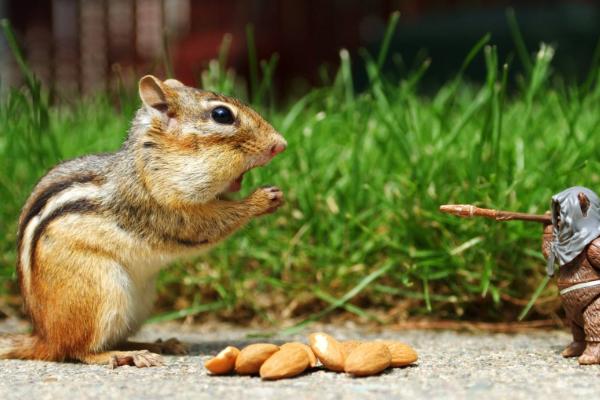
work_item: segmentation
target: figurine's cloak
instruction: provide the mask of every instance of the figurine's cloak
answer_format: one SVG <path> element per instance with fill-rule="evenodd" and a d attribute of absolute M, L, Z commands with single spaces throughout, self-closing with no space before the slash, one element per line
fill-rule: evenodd
<path fill-rule="evenodd" d="M 554 263 L 556 259 L 561 267 L 572 260 L 584 251 L 585 247 L 600 235 L 600 200 L 594 192 L 584 187 L 575 186 L 567 189 L 557 194 L 552 197 L 552 212 L 553 234 L 547 268 L 548 275 L 552 276 L 554 272 Z M 589 199 L 589 209 L 583 214 L 578 197 L 578 193 L 582 193 Z"/>

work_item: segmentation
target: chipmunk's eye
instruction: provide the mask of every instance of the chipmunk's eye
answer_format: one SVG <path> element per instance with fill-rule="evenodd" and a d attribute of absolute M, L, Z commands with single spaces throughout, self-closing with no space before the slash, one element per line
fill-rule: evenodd
<path fill-rule="evenodd" d="M 212 119 L 216 122 L 220 124 L 225 124 L 229 125 L 234 123 L 234 116 L 232 111 L 228 108 L 224 106 L 217 106 L 212 110 L 211 115 Z"/>

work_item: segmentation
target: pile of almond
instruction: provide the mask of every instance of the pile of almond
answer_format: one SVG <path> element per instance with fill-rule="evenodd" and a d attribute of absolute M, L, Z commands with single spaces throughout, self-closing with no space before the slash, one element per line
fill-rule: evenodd
<path fill-rule="evenodd" d="M 352 341 L 339 341 L 325 333 L 314 333 L 309 336 L 309 346 L 299 342 L 291 342 L 278 346 L 273 344 L 263 343 L 251 344 L 241 350 L 229 345 L 215 357 L 205 363 L 206 369 L 213 375 L 229 374 L 233 372 L 242 375 L 260 375 L 261 379 L 270 380 L 288 378 L 299 375 L 309 368 L 317 367 L 319 361 L 326 369 L 337 372 L 345 372 L 355 376 L 368 376 L 377 374 L 390 367 L 401 367 L 416 362 L 418 357 L 414 349 L 403 343 L 396 341 L 376 341 L 368 342 Z"/>

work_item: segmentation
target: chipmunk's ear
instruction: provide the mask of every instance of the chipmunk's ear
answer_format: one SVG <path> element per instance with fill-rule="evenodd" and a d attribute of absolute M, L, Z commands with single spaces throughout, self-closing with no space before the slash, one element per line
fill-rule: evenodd
<path fill-rule="evenodd" d="M 178 88 L 186 86 L 181 82 L 175 79 L 168 79 L 164 81 L 164 84 L 172 88 Z"/>
<path fill-rule="evenodd" d="M 157 78 L 151 75 L 146 75 L 139 80 L 139 94 L 143 103 L 148 106 L 156 109 L 162 112 L 168 112 L 168 105 L 162 82 Z"/>
<path fill-rule="evenodd" d="M 590 206 L 590 201 L 586 195 L 583 192 L 579 192 L 577 197 L 578 197 L 579 202 L 582 213 L 584 217 L 586 216 Z"/>

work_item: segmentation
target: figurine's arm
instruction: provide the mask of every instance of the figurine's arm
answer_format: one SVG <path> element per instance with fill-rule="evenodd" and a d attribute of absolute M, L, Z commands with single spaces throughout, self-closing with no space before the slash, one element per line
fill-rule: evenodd
<path fill-rule="evenodd" d="M 542 251 L 544 258 L 548 259 L 548 257 L 550 253 L 550 246 L 552 241 L 553 235 L 553 228 L 552 224 L 548 224 L 544 226 L 543 235 L 542 247 Z M 600 248 L 599 250 L 599 257 L 600 255 Z M 598 260 L 600 261 L 600 257 Z"/>
<path fill-rule="evenodd" d="M 590 265 L 597 270 L 600 270 L 600 237 L 597 238 L 589 244 L 586 250 L 586 255 Z"/>

